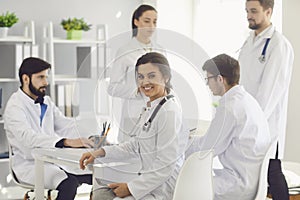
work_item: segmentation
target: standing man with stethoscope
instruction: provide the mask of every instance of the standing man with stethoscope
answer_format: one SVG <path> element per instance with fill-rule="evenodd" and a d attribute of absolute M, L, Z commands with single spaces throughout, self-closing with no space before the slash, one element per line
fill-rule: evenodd
<path fill-rule="evenodd" d="M 249 24 L 249 28 L 253 30 L 241 49 L 239 60 L 241 67 L 241 83 L 249 93 L 254 96 L 262 108 L 268 120 L 272 142 L 278 139 L 278 146 L 274 148 L 274 153 L 275 159 L 270 159 L 268 178 L 270 192 L 274 200 L 288 200 L 289 198 L 287 186 L 284 175 L 282 173 L 280 159 L 283 159 L 284 150 L 286 126 L 289 85 L 290 84 L 294 55 L 292 47 L 288 40 L 283 35 L 276 31 L 270 20 L 273 10 L 274 0 L 246 0 L 246 7 L 247 17 Z"/>

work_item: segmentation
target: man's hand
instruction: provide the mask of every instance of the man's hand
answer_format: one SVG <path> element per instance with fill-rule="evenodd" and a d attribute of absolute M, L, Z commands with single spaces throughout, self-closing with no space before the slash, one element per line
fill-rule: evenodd
<path fill-rule="evenodd" d="M 128 196 L 131 195 L 131 194 L 128 188 L 127 183 L 111 183 L 113 184 L 108 184 L 108 187 L 112 189 L 113 189 L 113 191 L 117 197 L 123 198 Z"/>
<path fill-rule="evenodd" d="M 65 139 L 64 142 L 64 146 L 73 147 L 77 148 L 80 147 L 84 147 L 89 148 L 93 147 L 94 144 L 92 140 L 85 138 L 78 138 L 76 139 Z"/>

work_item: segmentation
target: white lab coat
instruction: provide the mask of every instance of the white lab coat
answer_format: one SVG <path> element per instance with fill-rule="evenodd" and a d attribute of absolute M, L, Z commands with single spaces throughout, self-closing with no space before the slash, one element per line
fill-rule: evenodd
<path fill-rule="evenodd" d="M 75 121 L 72 119 L 65 117 L 54 104 L 48 96 L 45 96 L 44 103 L 48 105 L 41 127 L 40 124 L 40 117 L 41 111 L 40 104 L 35 104 L 33 99 L 31 98 L 20 89 L 12 95 L 7 103 L 4 115 L 4 126 L 8 140 L 13 150 L 13 164 L 12 166 L 15 173 L 19 180 L 26 183 L 34 184 L 35 178 L 34 158 L 31 151 L 35 148 L 40 147 L 50 148 L 54 147 L 57 142 L 63 138 L 70 138 L 79 137 L 76 130 Z M 44 175 L 45 179 L 45 187 L 51 189 L 55 189 L 61 181 L 68 177 L 57 165 L 45 163 L 45 171 Z"/>
<path fill-rule="evenodd" d="M 270 136 L 268 128 L 268 124 L 260 107 L 257 102 L 250 94 L 245 91 L 243 87 L 238 85 L 233 87 L 222 96 L 219 102 L 219 105 L 216 110 L 215 117 L 212 121 L 207 133 L 202 137 L 193 137 L 191 144 L 186 153 L 186 157 L 193 152 L 212 149 L 214 150 L 214 155 L 218 157 L 224 169 L 214 169 L 214 178 L 213 182 L 214 186 L 215 200 L 231 200 L 236 199 L 253 200 L 256 194 L 258 184 L 260 168 L 264 157 L 270 144 Z"/>
<path fill-rule="evenodd" d="M 135 199 L 149 199 L 171 200 L 179 171 L 184 161 L 184 152 L 188 139 L 189 131 L 184 125 L 182 117 L 182 112 L 175 100 L 171 98 L 161 107 L 153 121 L 148 131 L 143 130 L 141 126 L 139 130 L 140 133 L 129 141 L 115 146 L 107 146 L 103 147 L 106 153 L 106 157 L 121 160 L 125 160 L 134 156 L 139 156 L 141 163 L 141 167 L 140 171 L 141 175 L 128 183 L 129 190 Z M 145 111 L 142 116 L 141 125 L 146 122 L 161 99 L 161 98 L 151 102 L 150 110 Z"/>
<path fill-rule="evenodd" d="M 250 33 L 250 35 L 243 46 L 239 56 L 239 61 L 241 68 L 241 83 L 245 88 L 258 102 L 262 108 L 268 121 L 272 142 L 278 138 L 279 146 L 279 159 L 283 158 L 284 152 L 285 139 L 287 115 L 288 95 L 294 57 L 292 46 L 285 37 L 275 30 L 275 27 L 272 25 L 255 37 L 254 31 Z M 258 58 L 260 57 L 267 38 L 271 38 L 266 51 L 266 62 L 261 63 Z"/>
<path fill-rule="evenodd" d="M 149 99 L 137 93 L 137 87 L 135 75 L 135 65 L 139 57 L 140 57 L 151 50 L 141 43 L 133 36 L 129 43 L 119 49 L 116 55 L 114 63 L 110 73 L 110 82 L 107 91 L 110 95 L 114 97 L 118 97 L 122 99 L 122 111 L 120 119 L 119 131 L 118 140 L 120 142 L 128 141 L 133 135 L 132 131 L 141 112 L 143 107 L 148 100 Z M 158 45 L 152 42 L 151 52 L 157 52 L 164 53 L 164 50 Z M 115 115 L 114 118 L 119 118 L 120 112 L 119 114 L 118 110 L 113 113 Z M 117 102 L 114 98 L 113 102 Z"/>

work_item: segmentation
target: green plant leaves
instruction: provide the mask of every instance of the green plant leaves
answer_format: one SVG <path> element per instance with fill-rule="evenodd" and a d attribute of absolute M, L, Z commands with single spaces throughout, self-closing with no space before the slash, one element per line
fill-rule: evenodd
<path fill-rule="evenodd" d="M 17 23 L 19 19 L 18 18 L 13 11 L 11 14 L 8 10 L 6 13 L 7 14 L 4 14 L 0 15 L 0 27 L 10 27 L 16 23 Z"/>
<path fill-rule="evenodd" d="M 86 31 L 90 30 L 91 26 L 92 26 L 91 24 L 87 24 L 84 20 L 83 18 L 77 19 L 79 18 L 69 18 L 67 19 L 63 19 L 61 22 L 62 27 L 63 25 L 63 29 L 68 31 L 71 30 L 81 30 Z"/>

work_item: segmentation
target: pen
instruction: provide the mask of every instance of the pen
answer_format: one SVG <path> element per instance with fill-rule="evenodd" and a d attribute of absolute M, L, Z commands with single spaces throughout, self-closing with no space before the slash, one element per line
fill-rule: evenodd
<path fill-rule="evenodd" d="M 107 135 L 110 129 L 110 122 L 108 126 L 108 127 L 104 135 L 104 136 L 108 136 Z"/>
<path fill-rule="evenodd" d="M 110 122 L 108 126 L 108 127 L 104 135 L 101 139 L 102 139 L 100 142 L 99 147 L 100 147 L 105 143 L 106 139 L 106 137 L 110 129 Z"/>
<path fill-rule="evenodd" d="M 102 137 L 105 133 L 107 121 L 106 120 L 103 124 L 103 129 L 101 133 L 101 135 Z"/>

